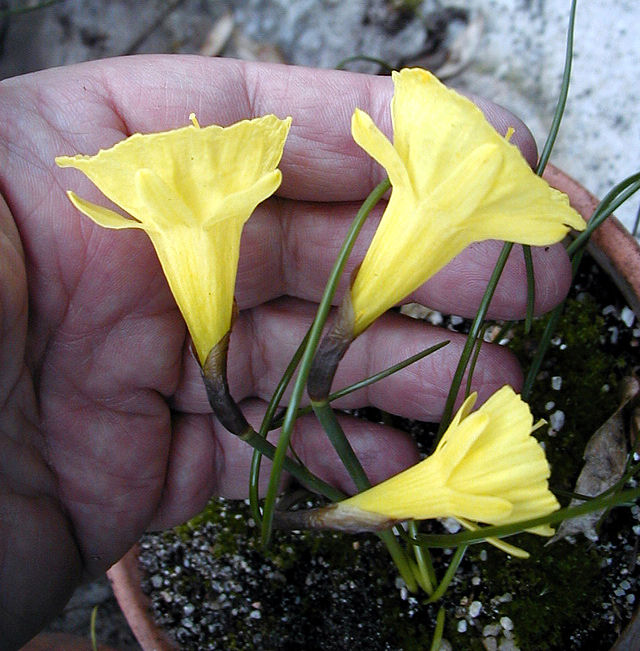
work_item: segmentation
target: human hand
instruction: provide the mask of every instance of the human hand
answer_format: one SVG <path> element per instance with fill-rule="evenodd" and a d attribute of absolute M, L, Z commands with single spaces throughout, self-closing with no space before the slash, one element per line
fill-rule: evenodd
<path fill-rule="evenodd" d="M 111 566 L 147 528 L 171 527 L 197 513 L 212 494 L 245 497 L 251 449 L 223 430 L 212 416 L 184 325 L 144 232 L 103 230 L 75 210 L 63 192 L 69 188 L 98 204 L 106 201 L 81 173 L 55 168 L 54 156 L 96 152 L 135 132 L 154 132 L 186 125 L 193 110 L 202 125 L 221 124 L 270 113 L 294 119 L 281 164 L 283 183 L 276 196 L 260 206 L 245 227 L 236 294 L 240 313 L 231 337 L 228 372 L 232 395 L 240 402 L 249 422 L 258 425 L 262 408 L 311 320 L 330 267 L 357 207 L 384 172 L 350 139 L 350 118 L 355 106 L 365 110 L 390 133 L 388 106 L 393 87 L 387 78 L 191 57 L 156 56 L 103 61 L 43 72 L 3 82 L 0 88 L 0 188 L 6 201 L 0 211 L 0 417 L 2 493 L 0 497 L 0 638 L 18 646 L 60 608 L 82 576 L 93 576 Z M 339 406 L 370 404 L 414 419 L 438 419 L 463 342 L 463 337 L 390 313 L 355 340 L 340 367 L 334 385 L 337 389 L 447 338 L 452 344 L 404 371 L 344 400 Z M 440 310 L 468 316 L 474 313 L 502 244 L 487 242 L 473 245 L 416 292 L 414 299 Z M 413 443 L 401 432 L 345 417 L 343 425 L 374 484 L 418 459 Z M 310 470 L 347 491 L 352 484 L 312 417 L 299 420 L 292 445 Z M 561 246 L 534 251 L 538 311 L 555 306 L 569 286 L 569 265 Z M 473 379 L 481 400 L 507 382 L 517 389 L 522 377 L 515 361 L 503 348 L 484 346 Z M 525 274 L 520 249 L 516 246 L 489 311 L 496 318 L 522 318 L 526 306 Z M 504 111 L 482 104 L 499 131 L 516 125 L 514 140 L 533 163 L 535 148 L 525 129 Z M 363 255 L 381 208 L 361 234 L 342 285 Z"/>

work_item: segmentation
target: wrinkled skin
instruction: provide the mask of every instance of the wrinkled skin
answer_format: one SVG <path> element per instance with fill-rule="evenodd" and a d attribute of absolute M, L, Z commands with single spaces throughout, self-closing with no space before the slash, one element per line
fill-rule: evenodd
<path fill-rule="evenodd" d="M 212 494 L 245 497 L 250 450 L 222 429 L 211 415 L 183 323 L 144 232 L 103 230 L 74 210 L 63 192 L 69 188 L 91 201 L 105 201 L 80 173 L 55 167 L 55 155 L 96 152 L 133 133 L 164 130 L 185 125 L 192 110 L 202 125 L 227 123 L 268 113 L 294 118 L 281 166 L 285 178 L 277 196 L 261 205 L 245 228 L 237 287 L 240 314 L 232 335 L 229 372 L 231 389 L 251 422 L 258 424 L 264 403 L 311 319 L 328 270 L 357 206 L 384 173 L 351 141 L 348 122 L 356 105 L 390 131 L 388 105 L 392 90 L 390 79 L 193 57 L 157 56 L 103 61 L 33 74 L 0 83 L 0 190 L 4 198 L 0 213 L 0 637 L 6 648 L 17 647 L 38 631 L 64 604 L 77 584 L 106 570 L 148 529 L 172 526 L 196 514 Z M 349 398 L 342 406 L 369 404 L 412 418 L 438 419 L 463 339 L 398 315 L 387 315 L 355 341 L 337 373 L 336 387 L 363 377 L 447 337 L 451 345 L 392 378 Z M 416 293 L 415 299 L 441 310 L 464 315 L 473 314 L 501 244 L 489 242 L 471 246 Z M 345 428 L 374 484 L 416 460 L 416 449 L 404 433 L 344 418 Z M 352 485 L 312 417 L 298 424 L 293 445 L 312 471 L 348 491 Z M 535 251 L 538 311 L 548 310 L 563 297 L 570 277 L 564 250 L 557 246 Z M 483 346 L 473 383 L 483 400 L 506 382 L 518 387 L 522 377 L 514 359 L 502 348 Z M 492 317 L 523 317 L 526 295 L 521 251 L 516 247 L 492 305 Z M 536 150 L 525 128 L 499 108 L 480 103 L 499 131 L 516 124 L 515 140 L 532 162 Z M 357 243 L 350 269 L 361 259 L 380 213 L 379 208 Z"/>

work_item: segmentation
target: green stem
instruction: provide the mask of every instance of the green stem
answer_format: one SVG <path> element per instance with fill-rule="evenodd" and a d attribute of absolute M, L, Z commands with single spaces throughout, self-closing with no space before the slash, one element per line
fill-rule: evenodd
<path fill-rule="evenodd" d="M 418 586 L 413 570 L 409 562 L 406 551 L 401 545 L 391 530 L 387 530 L 377 533 L 378 537 L 383 541 L 385 545 L 409 591 L 413 593 L 417 592 Z"/>
<path fill-rule="evenodd" d="M 339 501 L 345 498 L 345 494 L 324 481 L 312 473 L 306 468 L 289 457 L 285 457 L 283 461 L 283 468 L 304 485 L 316 492 L 323 495 L 332 501 Z M 242 436 L 238 437 L 268 458 L 273 460 L 277 453 L 277 448 L 252 428 Z"/>
<path fill-rule="evenodd" d="M 259 434 L 265 438 L 271 426 L 272 420 L 289 383 L 298 365 L 304 351 L 308 338 L 308 331 L 287 367 L 274 392 L 270 400 L 263 418 L 260 429 Z M 250 472 L 250 483 L 249 487 L 250 503 L 251 509 L 256 523 L 261 523 L 262 519 L 259 506 L 259 478 L 262 455 L 258 450 L 254 450 Z"/>
<path fill-rule="evenodd" d="M 346 396 L 358 390 L 366 387 L 387 377 L 437 351 L 449 344 L 450 340 L 446 340 L 420 352 L 384 370 L 332 393 L 328 396 L 328 401 L 332 402 L 338 399 Z M 314 408 L 310 405 L 298 409 L 297 416 L 308 414 L 312 412 Z M 282 419 L 280 418 L 272 422 L 271 428 L 279 428 L 282 424 Z"/>
<path fill-rule="evenodd" d="M 514 243 L 506 242 L 503 247 L 497 261 L 477 312 L 466 340 L 465 345 L 454 375 L 445 406 L 437 437 L 438 441 L 446 430 L 452 418 L 454 406 L 464 374 L 473 350 L 476 341 L 482 328 L 483 323 L 500 277 Z"/>
<path fill-rule="evenodd" d="M 550 130 L 546 140 L 536 168 L 536 174 L 541 176 L 546 166 L 552 151 L 559 129 L 564 112 L 568 95 L 571 74 L 573 54 L 573 41 L 576 9 L 577 5 L 577 0 L 572 0 L 567 31 L 567 35 L 564 68 L 560 91 Z"/>
<path fill-rule="evenodd" d="M 359 493 L 372 487 L 362 466 L 344 432 L 335 414 L 328 401 L 323 401 L 319 402 L 311 401 L 312 408 L 329 439 L 356 486 Z"/>
<path fill-rule="evenodd" d="M 640 189 L 640 172 L 636 172 L 614 186 L 605 196 L 601 201 L 589 221 L 585 230 L 577 236 L 567 249 L 568 254 L 571 255 L 581 248 L 586 246 L 594 230 L 604 221 L 621 205 Z"/>
<path fill-rule="evenodd" d="M 263 508 L 262 537 L 264 546 L 270 542 L 275 502 L 279 487 L 280 479 L 293 430 L 298 408 L 306 384 L 309 371 L 324 325 L 328 316 L 339 279 L 361 228 L 370 212 L 390 187 L 388 179 L 377 185 L 361 206 L 351 226 L 333 267 L 315 318 L 309 333 L 309 338 L 303 354 L 298 375 L 294 384 L 289 404 L 287 409 L 273 462 L 269 485 Z"/>
<path fill-rule="evenodd" d="M 554 309 L 549 317 L 534 356 L 529 367 L 521 392 L 521 396 L 523 400 L 528 401 L 530 397 L 534 384 L 554 333 L 565 306 L 565 301 L 564 301 Z"/>
<path fill-rule="evenodd" d="M 421 580 L 421 584 L 423 588 L 428 595 L 432 595 L 434 591 L 434 586 L 437 582 L 429 550 L 414 544 L 414 554 L 416 559 L 418 574 Z M 418 532 L 417 523 L 413 520 L 408 523 L 408 531 L 410 536 L 415 537 Z"/>
<path fill-rule="evenodd" d="M 484 324 L 480 331 L 479 335 L 475 341 L 473 352 L 470 361 L 465 393 L 465 398 L 469 396 L 471 392 L 472 381 L 475 368 L 482 346 L 484 342 L 484 338 L 488 324 Z"/>
<path fill-rule="evenodd" d="M 438 601 L 444 594 L 452 581 L 459 566 L 467 550 L 467 545 L 462 545 L 458 546 L 455 552 L 444 576 L 441 582 L 426 602 L 431 603 Z"/>
<path fill-rule="evenodd" d="M 486 526 L 474 531 L 466 531 L 461 533 L 448 535 L 426 534 L 417 534 L 412 543 L 435 547 L 447 548 L 482 542 L 489 538 L 502 538 L 523 532 L 529 529 L 543 525 L 557 523 L 567 519 L 578 517 L 605 508 L 610 508 L 633 502 L 640 498 L 640 487 L 615 494 L 601 495 L 583 504 L 571 507 L 562 508 L 548 515 L 503 525 Z"/>
<path fill-rule="evenodd" d="M 526 244 L 523 248 L 523 252 L 525 264 L 527 281 L 527 303 L 524 330 L 525 334 L 529 334 L 531 330 L 534 316 L 535 304 L 535 280 L 533 263 L 531 251 L 531 247 Z"/>
<path fill-rule="evenodd" d="M 436 625 L 432 642 L 430 649 L 430 651 L 439 651 L 441 647 L 442 639 L 444 631 L 445 617 L 445 612 L 446 612 L 444 607 L 440 607 L 437 614 L 436 621 Z"/>
<path fill-rule="evenodd" d="M 336 417 L 335 413 L 327 401 L 319 402 L 312 402 L 313 409 L 328 437 L 354 482 L 359 492 L 367 490 L 371 485 L 361 464 L 357 457 Z M 405 582 L 410 592 L 417 592 L 418 586 L 412 568 L 405 551 L 391 530 L 385 530 L 377 534 L 385 544 L 401 576 Z"/>

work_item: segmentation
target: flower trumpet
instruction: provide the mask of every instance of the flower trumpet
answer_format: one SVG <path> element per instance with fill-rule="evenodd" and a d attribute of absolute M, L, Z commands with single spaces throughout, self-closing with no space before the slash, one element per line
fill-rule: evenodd
<path fill-rule="evenodd" d="M 173 295 L 187 325 L 198 360 L 203 367 L 211 351 L 229 332 L 232 322 L 234 290 L 242 228 L 257 205 L 276 191 L 282 179 L 278 168 L 291 119 L 282 120 L 272 115 L 239 122 L 228 127 L 213 125 L 201 128 L 192 114 L 192 125 L 162 133 L 136 134 L 93 156 L 60 156 L 55 161 L 61 167 L 72 167 L 81 171 L 112 201 L 128 213 L 129 217 L 82 199 L 69 190 L 68 195 L 73 205 L 99 225 L 114 229 L 136 228 L 144 230 L 151 240 Z"/>
<path fill-rule="evenodd" d="M 417 464 L 373 487 L 341 502 L 319 509 L 291 513 L 290 518 L 302 520 L 304 526 L 312 528 L 331 528 L 349 531 L 378 531 L 401 521 L 453 517 L 467 528 L 476 529 L 479 523 L 495 525 L 507 524 L 547 515 L 560 508 L 558 502 L 548 488 L 549 466 L 542 448 L 532 434 L 534 427 L 530 408 L 510 387 L 504 386 L 476 411 L 471 413 L 477 394 L 469 396 L 452 421 L 433 454 Z M 527 556 L 525 551 L 490 538 L 492 543 L 517 556 Z M 545 536 L 553 535 L 553 529 L 546 525 L 532 528 L 529 532 Z"/>

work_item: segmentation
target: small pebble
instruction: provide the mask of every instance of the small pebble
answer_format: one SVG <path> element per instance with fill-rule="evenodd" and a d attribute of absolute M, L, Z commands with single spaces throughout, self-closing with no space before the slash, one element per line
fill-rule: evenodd
<path fill-rule="evenodd" d="M 562 377 L 560 376 L 553 376 L 551 379 L 551 383 L 552 389 L 556 390 L 557 391 L 561 389 L 562 385 Z"/>
<path fill-rule="evenodd" d="M 551 401 L 548 401 L 545 405 L 545 410 L 548 411 L 549 411 L 555 407 L 555 402 Z"/>
<path fill-rule="evenodd" d="M 497 651 L 498 648 L 496 639 L 492 637 L 488 637 L 490 638 L 485 638 L 483 641 L 483 645 L 486 650 L 487 651 Z"/>
<path fill-rule="evenodd" d="M 500 618 L 500 624 L 502 628 L 506 631 L 510 631 L 513 630 L 514 626 L 513 621 L 509 618 L 510 617 L 504 616 Z"/>
<path fill-rule="evenodd" d="M 469 607 L 468 611 L 471 618 L 476 618 L 480 613 L 482 609 L 482 603 L 478 601 L 473 601 Z"/>
<path fill-rule="evenodd" d="M 461 525 L 456 519 L 452 517 L 448 517 L 441 520 L 442 524 L 448 533 L 454 534 L 461 530 Z"/>
<path fill-rule="evenodd" d="M 508 639 L 506 640 L 501 642 L 498 648 L 499 650 L 500 651 L 520 651 L 516 644 L 512 641 L 512 640 Z"/>
<path fill-rule="evenodd" d="M 426 320 L 432 324 L 437 326 L 442 324 L 444 320 L 443 316 L 440 312 L 436 311 L 432 311 L 427 315 Z"/>
<path fill-rule="evenodd" d="M 635 320 L 635 315 L 633 311 L 626 305 L 622 310 L 620 315 L 620 319 L 626 326 L 630 328 L 633 324 Z"/>
<path fill-rule="evenodd" d="M 482 633 L 484 637 L 496 636 L 500 633 L 502 629 L 499 624 L 493 623 L 495 624 L 490 624 L 485 626 Z"/>
<path fill-rule="evenodd" d="M 559 431 L 563 426 L 565 422 L 565 416 L 564 412 L 560 410 L 557 410 L 551 414 L 549 418 L 552 429 Z"/>
<path fill-rule="evenodd" d="M 463 619 L 458 621 L 457 626 L 457 630 L 459 633 L 463 633 L 467 631 L 467 624 L 466 620 Z"/>

